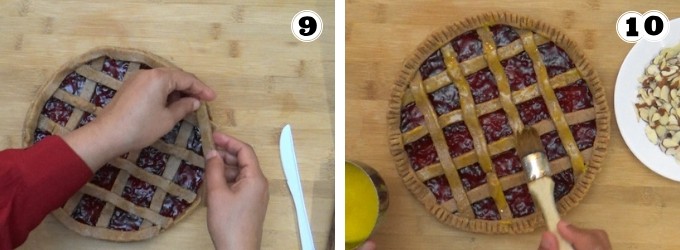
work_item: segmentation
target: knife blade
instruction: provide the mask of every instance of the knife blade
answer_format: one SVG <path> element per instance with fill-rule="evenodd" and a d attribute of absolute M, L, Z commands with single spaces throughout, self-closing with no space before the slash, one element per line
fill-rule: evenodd
<path fill-rule="evenodd" d="M 280 140 L 280 155 L 286 181 L 293 198 L 294 203 L 296 210 L 296 214 L 300 235 L 301 245 L 303 250 L 314 250 L 315 248 L 305 206 L 303 192 L 299 174 L 290 124 L 286 124 L 282 130 Z"/>

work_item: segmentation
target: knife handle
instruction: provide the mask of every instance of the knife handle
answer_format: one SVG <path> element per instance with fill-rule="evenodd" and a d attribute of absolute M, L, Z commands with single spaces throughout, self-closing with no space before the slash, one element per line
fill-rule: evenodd
<path fill-rule="evenodd" d="M 304 199 L 303 192 L 299 179 L 296 181 L 298 182 L 288 183 L 290 188 L 293 199 L 296 209 L 296 215 L 298 223 L 300 235 L 302 250 L 314 250 L 315 248 L 309 221 L 308 220 Z"/>

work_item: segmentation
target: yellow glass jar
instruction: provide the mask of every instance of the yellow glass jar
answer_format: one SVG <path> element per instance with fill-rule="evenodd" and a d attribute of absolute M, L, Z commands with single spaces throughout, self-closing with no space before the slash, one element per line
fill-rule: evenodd
<path fill-rule="evenodd" d="M 362 244 L 368 239 L 374 230 L 383 214 L 387 209 L 389 203 L 386 185 L 383 180 L 375 170 L 365 165 L 355 162 L 347 161 L 345 165 L 345 250 L 354 249 Z"/>

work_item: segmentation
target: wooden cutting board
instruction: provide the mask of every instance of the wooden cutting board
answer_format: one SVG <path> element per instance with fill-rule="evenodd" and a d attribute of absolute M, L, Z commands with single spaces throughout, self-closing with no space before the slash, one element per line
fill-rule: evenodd
<path fill-rule="evenodd" d="M 0 93 L 0 148 L 20 147 L 23 121 L 30 103 L 39 87 L 66 61 L 96 46 L 119 46 L 143 49 L 164 57 L 185 70 L 194 73 L 217 92 L 218 98 L 209 104 L 218 130 L 235 136 L 253 145 L 269 183 L 271 196 L 264 228 L 262 249 L 299 249 L 299 237 L 292 199 L 286 185 L 279 157 L 278 137 L 284 124 L 292 124 L 306 203 L 317 248 L 325 248 L 332 221 L 334 180 L 334 46 L 333 3 L 301 0 L 285 3 L 274 1 L 246 1 L 230 3 L 215 0 L 177 1 L 69 1 L 11 0 L 0 2 L 0 80 L 3 89 Z M 49 215 L 33 232 L 21 249 L 210 249 L 212 245 L 206 226 L 206 211 L 203 207 L 174 227 L 152 239 L 133 243 L 116 243 L 83 237 L 69 230 Z M 299 42 L 291 33 L 290 25 L 293 15 L 304 9 L 315 10 L 324 20 L 324 30 L 320 38 L 310 43 Z"/>
<path fill-rule="evenodd" d="M 616 20 L 624 12 L 634 10 L 642 13 L 654 9 L 662 11 L 671 19 L 680 17 L 680 3 L 676 1 L 641 2 L 598 0 L 550 1 L 390 1 L 359 0 L 347 2 L 346 9 L 346 158 L 366 163 L 377 169 L 385 179 L 390 192 L 390 207 L 383 222 L 373 236 L 380 249 L 537 249 L 544 228 L 533 233 L 518 235 L 486 235 L 463 232 L 440 223 L 428 213 L 406 188 L 397 173 L 389 151 L 386 128 L 386 111 L 393 84 L 405 58 L 434 30 L 467 17 L 495 10 L 506 10 L 538 19 L 559 28 L 581 48 L 592 63 L 604 86 L 613 119 L 613 97 L 616 77 L 622 62 L 632 45 L 621 41 L 615 31 Z M 580 226 L 606 229 L 615 249 L 680 249 L 680 239 L 672 236 L 680 220 L 680 184 L 661 177 L 648 169 L 637 160 L 624 143 L 617 127 L 616 120 L 612 119 L 611 139 L 605 164 L 584 200 L 563 218 Z"/>

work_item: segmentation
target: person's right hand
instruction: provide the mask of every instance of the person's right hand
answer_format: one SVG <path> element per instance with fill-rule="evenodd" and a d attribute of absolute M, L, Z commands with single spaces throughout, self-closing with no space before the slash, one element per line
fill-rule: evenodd
<path fill-rule="evenodd" d="M 206 164 L 207 206 L 208 211 L 207 218 L 208 229 L 216 249 L 260 249 L 263 224 L 269 199 L 268 182 L 260 168 L 256 154 L 251 146 L 232 137 L 216 132 L 213 135 L 217 150 L 208 152 L 206 156 L 207 160 Z"/>
<path fill-rule="evenodd" d="M 557 225 L 558 231 L 563 238 L 572 245 L 575 250 L 608 250 L 612 249 L 607 233 L 603 230 L 597 229 L 585 229 L 574 226 L 564 221 L 560 221 Z M 542 238 L 538 250 L 558 250 L 558 242 L 557 237 L 552 233 L 547 231 L 542 234 Z"/>
<path fill-rule="evenodd" d="M 97 116 L 95 120 L 76 130 L 63 136 L 64 141 L 77 153 L 90 168 L 94 172 L 112 158 L 127 152 L 148 146 L 172 129 L 175 124 L 188 114 L 196 110 L 199 106 L 199 101 L 209 101 L 215 99 L 215 92 L 192 74 L 177 69 L 165 68 L 157 68 L 149 70 L 141 70 L 129 76 L 108 105 Z"/>
<path fill-rule="evenodd" d="M 368 240 L 365 242 L 359 247 L 355 250 L 375 250 L 377 247 L 376 243 L 371 240 Z"/>

